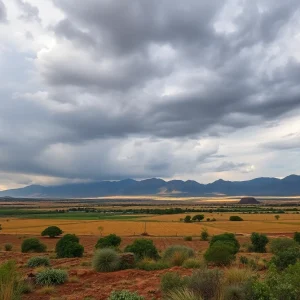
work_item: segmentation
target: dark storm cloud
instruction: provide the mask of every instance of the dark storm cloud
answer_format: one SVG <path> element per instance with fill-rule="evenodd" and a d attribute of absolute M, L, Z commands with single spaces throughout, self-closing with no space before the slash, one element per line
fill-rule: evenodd
<path fill-rule="evenodd" d="M 0 0 L 0 23 L 3 22 L 5 22 L 7 19 L 6 8 L 3 2 L 1 1 L 3 0 Z"/>

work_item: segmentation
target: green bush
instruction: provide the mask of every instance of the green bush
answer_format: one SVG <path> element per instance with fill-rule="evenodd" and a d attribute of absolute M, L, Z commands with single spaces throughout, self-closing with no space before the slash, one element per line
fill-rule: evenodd
<path fill-rule="evenodd" d="M 48 257 L 42 257 L 36 256 L 38 257 L 33 257 L 28 260 L 27 265 L 29 267 L 33 268 L 41 266 L 46 266 L 46 267 L 50 266 L 50 261 Z"/>
<path fill-rule="evenodd" d="M 144 300 L 145 298 L 141 296 L 134 292 L 130 292 L 126 290 L 121 290 L 123 291 L 113 291 L 110 295 L 108 299 L 109 300 Z"/>
<path fill-rule="evenodd" d="M 34 252 L 40 253 L 46 251 L 46 245 L 45 245 L 42 243 L 36 238 L 28 238 L 23 241 L 21 246 L 21 250 L 23 253 Z"/>
<path fill-rule="evenodd" d="M 159 257 L 157 249 L 154 244 L 152 240 L 146 239 L 136 239 L 132 244 L 127 246 L 124 250 L 124 252 L 129 252 L 134 253 L 137 259 L 150 258 L 154 259 L 158 259 Z"/>
<path fill-rule="evenodd" d="M 192 241 L 193 240 L 192 236 L 187 236 L 183 238 L 185 239 L 183 240 L 188 241 Z"/>
<path fill-rule="evenodd" d="M 246 295 L 245 288 L 243 285 L 229 285 L 224 288 L 224 300 L 242 300 L 246 299 Z"/>
<path fill-rule="evenodd" d="M 184 222 L 187 223 L 191 223 L 192 221 L 192 220 L 191 216 L 187 215 L 186 217 L 185 215 Z"/>
<path fill-rule="evenodd" d="M 287 238 L 276 238 L 271 241 L 270 246 L 271 251 L 273 254 L 277 254 L 281 252 L 285 251 L 290 248 L 295 248 L 299 247 L 298 243 L 295 241 L 291 239 Z"/>
<path fill-rule="evenodd" d="M 50 238 L 54 238 L 62 234 L 63 232 L 59 227 L 55 226 L 49 226 L 51 227 L 47 227 L 44 231 L 42 231 L 41 235 L 44 236 L 49 236 Z"/>
<path fill-rule="evenodd" d="M 68 278 L 68 275 L 66 271 L 65 270 L 57 269 L 46 269 L 42 271 L 41 271 L 36 274 L 36 283 L 39 285 L 47 286 L 52 285 L 58 285 L 62 284 L 66 282 Z"/>
<path fill-rule="evenodd" d="M 5 252 L 6 251 L 12 251 L 13 246 L 11 246 L 13 245 L 8 243 L 4 245 Z"/>
<path fill-rule="evenodd" d="M 165 294 L 167 294 L 173 291 L 186 287 L 188 282 L 188 278 L 186 277 L 182 277 L 176 272 L 169 272 L 162 275 L 161 280 L 161 284 L 160 282 L 161 287 L 161 291 Z"/>
<path fill-rule="evenodd" d="M 20 300 L 21 298 L 22 287 L 21 276 L 18 272 L 17 267 L 15 261 L 8 261 L 0 265 L 0 299 L 7 300 Z"/>
<path fill-rule="evenodd" d="M 265 234 L 261 234 L 254 232 L 253 232 L 251 236 L 251 240 L 253 247 L 254 252 L 263 253 L 267 252 L 266 251 L 266 246 L 269 241 L 266 235 Z"/>
<path fill-rule="evenodd" d="M 243 221 L 243 219 L 239 216 L 230 216 L 229 220 L 232 221 Z"/>
<path fill-rule="evenodd" d="M 240 249 L 240 245 L 234 234 L 230 233 L 223 233 L 225 234 L 221 234 L 213 236 L 210 242 L 210 246 L 211 246 L 215 243 L 219 241 L 223 243 L 231 244 L 231 247 L 233 247 L 235 255 L 239 250 Z"/>
<path fill-rule="evenodd" d="M 209 263 L 212 263 L 218 266 L 224 266 L 228 265 L 234 261 L 235 259 L 235 249 L 232 243 L 217 241 L 208 248 L 204 255 L 205 260 Z"/>
<path fill-rule="evenodd" d="M 293 237 L 296 242 L 300 244 L 300 232 L 295 232 L 294 235 L 294 237 Z"/>
<path fill-rule="evenodd" d="M 193 216 L 192 221 L 198 221 L 199 222 L 204 219 L 204 215 L 200 214 L 201 215 L 197 215 Z"/>
<path fill-rule="evenodd" d="M 114 250 L 110 248 L 103 248 L 105 249 L 97 250 L 95 253 L 93 258 L 92 265 L 95 270 L 99 272 L 111 272 L 116 271 L 120 269 L 120 258 L 117 252 Z"/>
<path fill-rule="evenodd" d="M 294 265 L 300 257 L 300 254 L 299 247 L 296 247 L 292 248 L 287 248 L 285 251 L 281 250 L 281 251 L 276 253 L 276 255 L 272 258 L 271 262 L 273 262 L 279 270 L 282 270 L 286 268 L 290 265 Z"/>
<path fill-rule="evenodd" d="M 170 247 L 166 249 L 163 255 L 163 259 L 169 262 L 173 266 L 181 266 L 185 260 L 194 256 L 194 250 L 191 248 L 185 246 L 179 245 L 173 245 L 175 246 L 170 246 Z"/>
<path fill-rule="evenodd" d="M 151 271 L 158 270 L 166 269 L 170 267 L 170 264 L 166 262 L 161 260 L 157 261 L 150 259 L 145 258 L 141 260 L 137 263 L 137 268 L 140 269 L 147 271 Z"/>
<path fill-rule="evenodd" d="M 185 260 L 182 266 L 185 268 L 192 269 L 205 268 L 206 266 L 206 265 L 205 261 L 197 259 L 192 258 L 188 258 L 190 259 Z"/>
<path fill-rule="evenodd" d="M 207 269 L 199 269 L 201 270 L 194 271 L 192 275 L 188 280 L 188 287 L 195 295 L 203 298 L 204 299 L 217 299 L 219 298 L 221 294 L 223 274 L 220 270 L 216 269 L 211 270 Z"/>
<path fill-rule="evenodd" d="M 203 228 L 201 232 L 200 239 L 203 241 L 207 241 L 209 237 L 209 234 L 207 228 Z"/>
<path fill-rule="evenodd" d="M 57 242 L 55 250 L 56 253 L 58 258 L 65 258 L 82 257 L 84 252 L 84 247 L 80 244 L 79 243 L 79 239 L 76 235 L 72 234 L 67 234 L 64 236 Z"/>
<path fill-rule="evenodd" d="M 202 300 L 202 298 L 200 298 L 197 296 L 192 292 L 186 288 L 182 288 L 184 289 L 179 289 L 169 292 L 168 295 L 167 299 L 170 300 Z"/>
<path fill-rule="evenodd" d="M 103 237 L 98 240 L 96 245 L 95 247 L 96 249 L 103 248 L 109 248 L 111 247 L 116 248 L 120 245 L 121 241 L 121 237 L 118 236 L 114 234 L 110 234 L 110 235 Z"/>

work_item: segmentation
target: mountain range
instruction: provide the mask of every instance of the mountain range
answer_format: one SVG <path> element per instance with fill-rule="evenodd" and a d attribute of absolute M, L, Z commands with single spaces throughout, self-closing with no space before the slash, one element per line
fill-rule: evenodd
<path fill-rule="evenodd" d="M 85 183 L 66 184 L 53 186 L 31 185 L 22 188 L 0 191 L 0 197 L 30 197 L 41 198 L 45 197 L 62 198 L 77 198 L 124 195 L 161 195 L 184 196 L 212 196 L 219 195 L 238 196 L 242 195 L 261 196 L 293 196 L 300 195 L 300 176 L 296 175 L 291 175 L 282 179 L 274 178 L 258 178 L 246 181 L 225 181 L 221 179 L 209 184 L 203 184 L 190 180 L 185 181 L 179 180 L 164 181 L 164 180 L 155 178 L 138 181 L 131 179 L 127 179 L 119 181 L 105 181 Z"/>

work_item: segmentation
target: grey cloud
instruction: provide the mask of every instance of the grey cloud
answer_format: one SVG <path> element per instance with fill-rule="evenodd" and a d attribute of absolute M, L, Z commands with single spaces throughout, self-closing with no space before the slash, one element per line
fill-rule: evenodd
<path fill-rule="evenodd" d="M 34 21 L 41 22 L 41 20 L 39 16 L 39 12 L 38 8 L 25 1 L 21 0 L 15 0 L 16 2 L 19 6 L 22 11 L 22 14 L 18 17 L 21 19 L 27 21 Z"/>
<path fill-rule="evenodd" d="M 300 133 L 296 134 L 295 133 L 290 136 L 283 137 L 280 139 L 273 141 L 267 142 L 262 145 L 265 148 L 275 150 L 300 150 Z"/>
<path fill-rule="evenodd" d="M 239 171 L 244 171 L 244 169 L 248 167 L 248 164 L 244 163 L 237 163 L 225 161 L 225 162 L 222 163 L 217 167 L 215 169 L 216 172 L 221 172 L 234 171 L 238 170 Z"/>
<path fill-rule="evenodd" d="M 0 0 L 0 24 L 1 22 L 5 22 L 7 21 L 7 17 L 6 8 L 3 2 L 1 1 L 3 0 Z"/>

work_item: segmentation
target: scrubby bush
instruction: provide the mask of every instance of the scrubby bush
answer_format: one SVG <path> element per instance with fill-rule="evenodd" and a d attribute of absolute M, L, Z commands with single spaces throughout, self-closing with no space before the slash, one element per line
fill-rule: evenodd
<path fill-rule="evenodd" d="M 124 250 L 124 252 L 129 252 L 134 253 L 137 258 L 137 259 L 141 259 L 147 257 L 147 258 L 158 259 L 159 257 L 157 249 L 154 244 L 152 240 L 146 239 L 136 239 L 132 244 L 127 246 Z"/>
<path fill-rule="evenodd" d="M 184 289 L 177 289 L 168 293 L 168 295 L 167 299 L 170 300 L 202 300 L 202 298 L 200 298 L 197 296 L 191 291 L 186 288 L 182 288 Z"/>
<path fill-rule="evenodd" d="M 21 246 L 21 250 L 23 253 L 34 252 L 40 253 L 46 251 L 46 245 L 45 245 L 42 243 L 36 238 L 28 238 L 23 241 Z"/>
<path fill-rule="evenodd" d="M 50 261 L 48 257 L 43 257 L 35 256 L 37 257 L 33 257 L 28 260 L 27 265 L 28 267 L 33 268 L 41 266 L 46 266 L 46 267 L 50 266 Z"/>
<path fill-rule="evenodd" d="M 185 260 L 194 256 L 194 250 L 191 248 L 181 245 L 173 245 L 175 246 L 170 246 L 170 247 L 166 249 L 163 255 L 163 259 L 171 263 L 172 266 L 181 266 Z"/>
<path fill-rule="evenodd" d="M 96 249 L 103 248 L 111 248 L 109 247 L 115 248 L 119 247 L 119 246 L 121 242 L 121 237 L 118 236 L 114 234 L 110 234 L 110 235 L 103 237 L 98 240 L 96 245 L 95 247 Z"/>
<path fill-rule="evenodd" d="M 144 300 L 145 298 L 141 296 L 134 292 L 130 292 L 126 290 L 121 290 L 123 291 L 115 291 L 111 292 L 110 296 L 109 296 L 108 300 Z"/>
<path fill-rule="evenodd" d="M 229 245 L 234 249 L 234 252 L 235 254 L 239 251 L 240 245 L 238 241 L 234 235 L 235 234 L 229 233 L 223 233 L 225 234 L 221 234 L 213 236 L 210 242 L 210 246 L 211 246 L 215 243 L 219 241 L 223 243 L 225 243 Z"/>
<path fill-rule="evenodd" d="M 266 251 L 266 246 L 269 241 L 266 235 L 265 234 L 261 234 L 254 232 L 253 232 L 251 236 L 251 240 L 253 247 L 254 252 L 263 253 L 267 252 Z"/>
<path fill-rule="evenodd" d="M 58 258 L 65 258 L 82 257 L 84 252 L 84 247 L 80 244 L 79 243 L 79 239 L 76 235 L 72 234 L 67 234 L 64 236 L 57 242 L 55 250 L 56 253 Z"/>
<path fill-rule="evenodd" d="M 13 246 L 11 246 L 13 245 L 8 243 L 4 245 L 5 252 L 6 251 L 12 251 Z"/>
<path fill-rule="evenodd" d="M 204 215 L 200 214 L 198 215 L 193 216 L 192 221 L 198 221 L 199 222 L 204 219 Z"/>
<path fill-rule="evenodd" d="M 17 300 L 21 299 L 22 285 L 21 279 L 21 275 L 18 273 L 16 263 L 13 261 L 8 261 L 0 265 L 0 299 L 7 300 Z"/>
<path fill-rule="evenodd" d="M 286 268 L 290 265 L 294 265 L 300 257 L 300 252 L 299 247 L 295 247 L 291 248 L 287 248 L 286 250 L 281 250 L 281 251 L 276 253 L 276 254 L 272 259 L 271 261 L 274 263 L 279 270 L 282 270 Z"/>
<path fill-rule="evenodd" d="M 188 241 L 192 241 L 193 240 L 192 236 L 187 236 L 183 238 L 185 239 L 183 240 Z"/>
<path fill-rule="evenodd" d="M 239 216 L 230 216 L 229 220 L 232 221 L 243 221 L 243 219 Z"/>
<path fill-rule="evenodd" d="M 217 241 L 208 248 L 204 255 L 205 260 L 209 263 L 212 263 L 219 266 L 224 266 L 228 265 L 235 260 L 235 249 L 232 243 L 228 243 L 219 241 Z"/>
<path fill-rule="evenodd" d="M 191 223 L 192 221 L 192 220 L 191 216 L 187 215 L 186 217 L 185 215 L 184 222 L 187 223 Z"/>
<path fill-rule="evenodd" d="M 294 235 L 294 237 L 293 237 L 296 242 L 300 244 L 300 232 L 295 232 Z"/>
<path fill-rule="evenodd" d="M 249 263 L 249 259 L 245 256 L 240 256 L 240 263 L 246 265 Z"/>
<path fill-rule="evenodd" d="M 207 228 L 203 228 L 201 232 L 200 239 L 203 241 L 207 241 L 209 237 L 209 234 Z"/>
<path fill-rule="evenodd" d="M 99 272 L 111 272 L 116 271 L 120 269 L 120 258 L 118 254 L 115 250 L 108 248 L 103 248 L 105 249 L 97 250 L 95 253 L 93 258 L 92 265 L 95 270 Z"/>
<path fill-rule="evenodd" d="M 188 287 L 196 296 L 200 296 L 204 299 L 218 299 L 218 297 L 220 297 L 222 286 L 222 282 L 223 274 L 220 270 L 216 269 L 211 270 L 207 269 L 202 269 L 195 271 L 192 275 L 188 280 Z"/>
<path fill-rule="evenodd" d="M 290 248 L 295 248 L 299 247 L 298 243 L 295 241 L 291 239 L 287 238 L 276 238 L 271 241 L 270 246 L 271 251 L 273 254 L 277 254 Z"/>
<path fill-rule="evenodd" d="M 225 277 L 225 283 L 228 285 L 232 286 L 237 285 L 241 285 L 250 280 L 253 278 L 254 278 L 254 273 L 250 269 L 244 268 L 238 268 L 234 267 L 226 270 Z"/>
<path fill-rule="evenodd" d="M 192 269 L 205 268 L 206 266 L 206 262 L 203 260 L 201 260 L 193 258 L 188 258 L 190 259 L 185 260 L 183 264 L 181 265 L 185 268 Z"/>
<path fill-rule="evenodd" d="M 41 235 L 44 236 L 49 236 L 50 238 L 54 238 L 62 234 L 63 232 L 59 227 L 55 226 L 49 226 L 51 227 L 47 227 L 44 231 L 42 231 Z"/>
<path fill-rule="evenodd" d="M 167 294 L 173 291 L 186 287 L 188 282 L 188 278 L 186 277 L 182 277 L 176 272 L 169 272 L 162 275 L 161 280 L 161 291 L 165 294 Z"/>
<path fill-rule="evenodd" d="M 246 294 L 245 287 L 242 285 L 232 285 L 228 286 L 225 286 L 223 294 L 224 294 L 224 300 L 245 300 L 246 298 Z"/>
<path fill-rule="evenodd" d="M 137 263 L 137 268 L 142 270 L 149 271 L 159 270 L 166 269 L 170 267 L 170 264 L 164 261 L 160 260 L 157 261 L 152 259 L 146 258 L 145 258 L 141 260 Z"/>
<path fill-rule="evenodd" d="M 41 271 L 36 274 L 36 283 L 39 285 L 47 286 L 52 285 L 58 285 L 62 284 L 66 282 L 68 278 L 68 275 L 66 271 L 65 270 L 57 269 L 46 269 Z"/>

